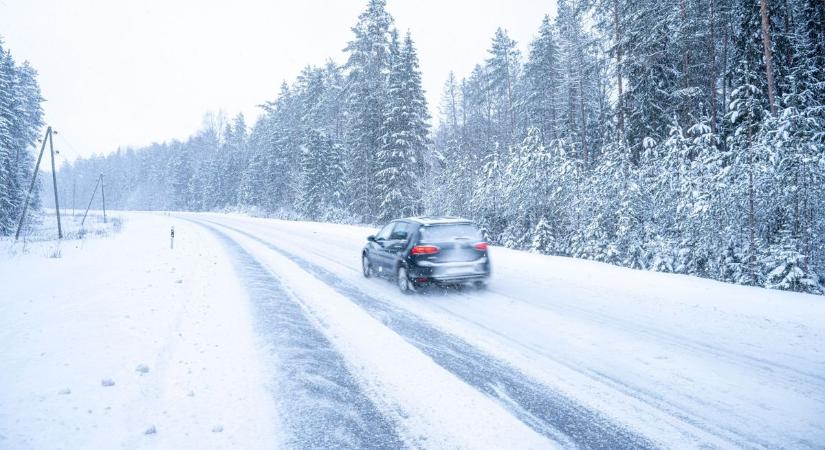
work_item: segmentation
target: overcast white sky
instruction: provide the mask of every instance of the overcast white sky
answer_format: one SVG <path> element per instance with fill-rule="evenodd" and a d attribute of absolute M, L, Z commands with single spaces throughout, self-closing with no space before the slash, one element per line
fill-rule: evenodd
<path fill-rule="evenodd" d="M 18 63 L 28 59 L 37 70 L 45 99 L 46 121 L 60 132 L 55 142 L 67 159 L 114 151 L 117 147 L 138 146 L 177 138 L 182 140 L 199 129 L 204 112 L 224 109 L 230 116 L 243 111 L 250 125 L 259 113 L 256 105 L 275 98 L 282 79 L 291 82 L 305 64 L 321 64 L 329 57 L 340 63 L 346 59 L 342 50 L 352 36 L 351 29 L 367 0 L 137 0 L 0 0 L 0 34 Z M 418 47 L 425 89 L 434 112 L 446 77 L 451 69 L 460 77 L 467 75 L 474 65 L 483 60 L 497 26 L 507 29 L 525 54 L 528 43 L 535 35 L 544 14 L 555 15 L 555 0 L 388 0 L 388 8 L 402 32 L 410 28 Z"/>

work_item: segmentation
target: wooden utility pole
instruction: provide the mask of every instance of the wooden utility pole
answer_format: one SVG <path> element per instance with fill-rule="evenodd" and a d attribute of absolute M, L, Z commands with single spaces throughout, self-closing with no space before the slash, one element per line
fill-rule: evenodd
<path fill-rule="evenodd" d="M 52 170 L 54 189 L 56 212 L 57 210 L 58 236 L 62 240 L 62 229 L 60 219 L 55 169 L 53 143 L 52 137 L 53 131 L 50 125 L 44 136 L 38 158 L 34 170 L 31 183 L 25 199 L 23 209 L 15 236 L 15 240 L 18 240 L 26 215 L 31 195 L 35 186 L 39 168 L 45 148 L 47 140 L 49 141 L 52 160 Z"/>
<path fill-rule="evenodd" d="M 48 130 L 49 138 L 49 144 L 51 156 L 51 161 L 53 184 L 54 197 L 57 221 L 59 239 L 63 238 L 62 232 L 60 212 L 58 196 L 58 190 L 56 178 L 55 155 L 53 145 L 53 138 L 52 136 L 53 132 L 50 127 Z"/>
<path fill-rule="evenodd" d="M 767 77 L 769 104 L 771 113 L 774 117 L 777 111 L 776 111 L 773 70 L 772 63 L 772 55 L 769 24 L 769 13 L 767 4 L 767 0 L 760 0 L 760 9 L 761 19 L 762 37 L 764 56 L 764 60 L 766 68 L 766 77 Z"/>

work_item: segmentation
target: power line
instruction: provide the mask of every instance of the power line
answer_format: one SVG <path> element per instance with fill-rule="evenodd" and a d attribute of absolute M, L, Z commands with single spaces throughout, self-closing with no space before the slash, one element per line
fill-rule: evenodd
<path fill-rule="evenodd" d="M 98 178 L 94 189 L 88 205 L 84 214 L 83 218 L 81 222 L 81 229 L 85 222 L 88 212 L 96 194 L 99 185 L 101 191 L 102 199 L 103 217 L 104 223 L 107 223 L 106 207 L 105 200 L 104 179 L 104 175 L 101 173 Z"/>
<path fill-rule="evenodd" d="M 74 157 L 74 159 L 78 159 L 82 157 L 80 154 L 67 138 L 65 137 L 63 133 L 59 133 L 59 137 L 72 153 Z"/>
<path fill-rule="evenodd" d="M 81 228 L 82 228 L 84 224 L 89 210 L 94 198 L 99 185 L 100 185 L 102 178 L 102 174 L 98 178 L 94 189 L 88 205 L 84 214 L 83 218 L 81 222 Z"/>

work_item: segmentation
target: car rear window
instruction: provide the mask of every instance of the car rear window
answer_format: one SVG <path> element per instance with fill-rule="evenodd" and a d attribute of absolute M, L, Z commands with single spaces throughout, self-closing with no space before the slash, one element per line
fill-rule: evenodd
<path fill-rule="evenodd" d="M 479 241 L 483 240 L 482 236 L 478 228 L 472 224 L 446 224 L 442 225 L 432 225 L 421 227 L 421 242 L 443 242 L 453 240 L 460 240 L 464 239 L 469 240 Z"/>

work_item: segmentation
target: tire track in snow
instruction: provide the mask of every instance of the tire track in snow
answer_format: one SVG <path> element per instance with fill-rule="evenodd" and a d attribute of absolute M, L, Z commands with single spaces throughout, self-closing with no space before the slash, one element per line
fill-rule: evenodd
<path fill-rule="evenodd" d="M 643 383 L 629 383 L 607 371 L 584 367 L 574 361 L 559 358 L 553 353 L 512 339 L 508 336 L 479 322 L 460 316 L 455 316 L 514 345 L 525 349 L 585 376 L 654 408 L 684 424 L 687 428 L 677 427 L 685 438 L 693 442 L 705 442 L 709 445 L 743 447 L 771 447 L 770 440 L 764 435 L 748 431 L 741 423 L 727 426 L 702 413 L 715 407 L 702 396 L 686 396 L 689 401 L 701 406 L 701 410 L 666 397 Z M 740 367 L 771 379 L 780 375 L 789 386 L 812 393 L 822 391 L 821 375 L 779 362 L 752 356 L 645 325 L 636 333 L 630 322 L 587 309 L 565 304 L 553 304 L 559 307 L 559 311 L 533 303 L 529 304 L 552 313 L 563 311 L 574 317 L 590 321 L 601 326 L 648 337 L 653 341 L 681 351 L 707 355 L 720 362 Z M 290 228 L 275 227 L 292 244 L 301 244 L 301 255 L 321 258 L 337 267 L 360 274 L 360 267 L 354 268 L 312 246 L 305 248 L 302 241 L 313 242 L 310 237 L 296 233 Z M 487 293 L 512 301 L 520 301 L 498 290 L 489 289 Z M 266 229 L 265 224 L 241 222 L 237 224 L 248 224 L 251 231 L 257 228 Z M 323 244 L 343 249 L 343 245 L 336 246 L 336 240 L 325 240 Z M 471 295 L 458 291 L 452 295 L 471 300 Z M 436 304 L 435 307 L 450 315 L 455 313 Z M 381 297 L 374 297 L 383 302 L 389 303 Z"/>
<path fill-rule="evenodd" d="M 361 390 L 347 369 L 343 359 L 326 338 L 309 320 L 301 307 L 282 288 L 280 281 L 230 237 L 210 225 L 195 222 L 214 233 L 226 248 L 249 295 L 253 308 L 257 331 L 275 354 L 281 372 L 273 385 L 275 399 L 285 427 L 291 433 L 284 441 L 285 447 L 304 449 L 328 449 L 351 448 L 365 449 L 404 448 L 405 444 L 395 431 L 395 425 L 382 414 Z"/>
<path fill-rule="evenodd" d="M 682 428 L 680 433 L 696 442 L 701 442 L 701 434 L 716 438 L 719 445 L 729 444 L 737 448 L 748 447 L 771 448 L 771 441 L 760 435 L 749 432 L 743 426 L 726 426 L 717 422 L 713 416 L 703 415 L 703 411 L 713 410 L 715 406 L 699 396 L 689 396 L 689 401 L 702 406 L 698 409 L 668 398 L 644 383 L 628 382 L 607 371 L 584 367 L 575 360 L 561 359 L 558 355 L 541 348 L 520 342 L 481 322 L 460 315 L 434 302 L 432 307 L 485 331 L 515 347 L 520 347 L 648 405 L 700 432 L 700 434 Z M 601 327 L 614 329 L 625 333 L 648 337 L 650 342 L 669 346 L 682 351 L 707 355 L 720 362 L 748 370 L 766 377 L 768 383 L 781 375 L 788 386 L 813 394 L 822 392 L 823 384 L 817 381 L 825 378 L 781 363 L 730 350 L 645 325 L 634 326 L 631 322 L 602 313 L 568 304 L 554 303 L 552 308 L 544 305 L 528 302 L 530 306 L 552 313 L 566 312 L 570 316 L 597 324 Z M 302 248 L 302 252 L 358 274 L 362 273 L 359 267 L 352 267 L 316 248 Z M 511 302 L 520 302 L 516 297 L 488 287 L 486 292 Z M 449 295 L 469 301 L 475 298 L 463 289 L 454 291 Z M 288 229 L 279 228 L 278 231 L 288 234 L 292 238 L 303 240 L 309 239 Z M 294 245 L 298 241 L 289 241 Z"/>
<path fill-rule="evenodd" d="M 742 433 L 735 429 L 722 427 L 694 415 L 692 411 L 687 410 L 646 387 L 628 383 L 601 371 L 581 367 L 573 362 L 561 359 L 549 352 L 514 340 L 504 334 L 477 321 L 462 317 L 458 318 L 498 337 L 514 346 L 523 348 L 587 377 L 663 412 L 686 424 L 736 447 L 758 447 L 767 448 L 771 446 L 756 436 Z M 608 321 L 600 321 L 597 317 L 607 318 L 603 315 L 590 317 L 585 314 L 588 310 L 571 308 L 567 311 L 571 313 L 582 312 L 577 317 L 587 318 L 603 326 L 630 330 Z M 328 255 L 312 249 L 307 249 L 310 254 L 360 274 L 360 269 L 353 269 Z M 662 334 L 673 338 L 664 340 L 677 348 L 692 350 L 689 346 L 679 346 L 677 337 L 663 333 Z M 517 407 L 517 403 L 508 398 L 504 392 L 500 392 L 502 402 Z M 455 315 L 452 311 L 436 304 L 434 307 L 449 315 Z M 471 297 L 457 290 L 454 295 L 471 301 Z M 493 294 L 517 302 L 515 298 L 490 290 Z M 525 423 L 529 420 L 535 420 L 525 411 L 526 416 L 519 416 Z M 685 429 L 680 431 L 686 436 L 691 436 L 698 441 L 695 435 Z M 541 307 L 541 309 L 553 312 L 551 308 Z M 244 233 L 252 238 L 265 243 L 251 235 Z M 293 236 L 301 238 L 303 236 L 297 236 L 286 231 Z M 219 224 L 230 229 L 228 225 Z M 701 398 L 694 401 L 701 402 Z M 741 363 L 747 365 L 747 361 Z"/>
<path fill-rule="evenodd" d="M 479 350 L 464 340 L 433 327 L 411 313 L 370 296 L 326 269 L 288 252 L 254 235 L 231 226 L 205 219 L 197 219 L 241 234 L 282 255 L 356 303 L 371 315 L 430 357 L 435 362 L 484 394 L 495 399 L 523 422 L 538 432 L 556 441 L 568 442 L 580 448 L 593 449 L 623 449 L 654 448 L 655 444 L 646 438 L 618 425 L 598 412 L 589 409 L 525 375 L 510 365 Z"/>
<path fill-rule="evenodd" d="M 808 391 L 825 393 L 825 374 L 819 372 L 801 369 L 788 364 L 732 350 L 722 346 L 710 344 L 691 337 L 641 323 L 630 321 L 605 314 L 598 311 L 567 303 L 554 303 L 551 307 L 539 303 L 529 302 L 531 306 L 554 313 L 564 312 L 571 316 L 591 321 L 602 327 L 609 327 L 625 333 L 648 336 L 657 343 L 670 345 L 675 348 L 708 355 L 732 365 L 743 366 L 762 373 L 771 378 L 781 373 L 789 385 L 805 386 Z M 492 286 L 487 288 L 488 293 L 510 301 L 522 301 Z M 307 250 L 312 254 L 351 269 L 340 262 L 314 250 Z M 279 229 L 299 239 L 306 239 L 306 236 L 296 235 L 289 230 Z M 455 295 L 470 299 L 466 294 L 457 291 Z M 360 266 L 353 269 L 360 273 Z M 802 361 L 807 364 L 814 364 L 814 362 Z"/>
<path fill-rule="evenodd" d="M 722 427 L 712 422 L 712 419 L 705 419 L 696 415 L 691 411 L 665 398 L 654 391 L 635 384 L 630 384 L 620 379 L 602 371 L 580 367 L 568 361 L 560 359 L 555 355 L 541 349 L 515 341 L 507 336 L 476 321 L 463 318 L 462 319 L 516 347 L 521 347 L 576 372 L 661 411 L 686 424 L 728 442 L 738 448 L 754 447 L 771 448 L 770 444 L 756 436 L 745 434 L 735 429 Z M 447 313 L 452 313 L 444 308 L 436 307 Z M 693 398 L 697 402 L 701 402 L 701 399 Z M 685 431 L 686 436 L 690 434 Z"/>
<path fill-rule="evenodd" d="M 554 304 L 552 309 L 543 305 L 530 303 L 532 306 L 552 312 L 563 310 L 571 314 L 593 321 L 601 326 L 610 327 L 622 331 L 651 337 L 653 341 L 670 345 L 677 348 L 700 353 L 704 353 L 720 360 L 726 360 L 733 365 L 745 366 L 772 375 L 781 372 L 785 374 L 785 378 L 792 384 L 807 384 L 814 390 L 824 391 L 825 376 L 796 368 L 786 364 L 708 344 L 686 336 L 682 336 L 649 326 L 636 323 L 610 316 L 606 314 L 569 304 Z M 496 289 L 490 289 L 491 293 L 512 301 L 517 299 Z"/>

